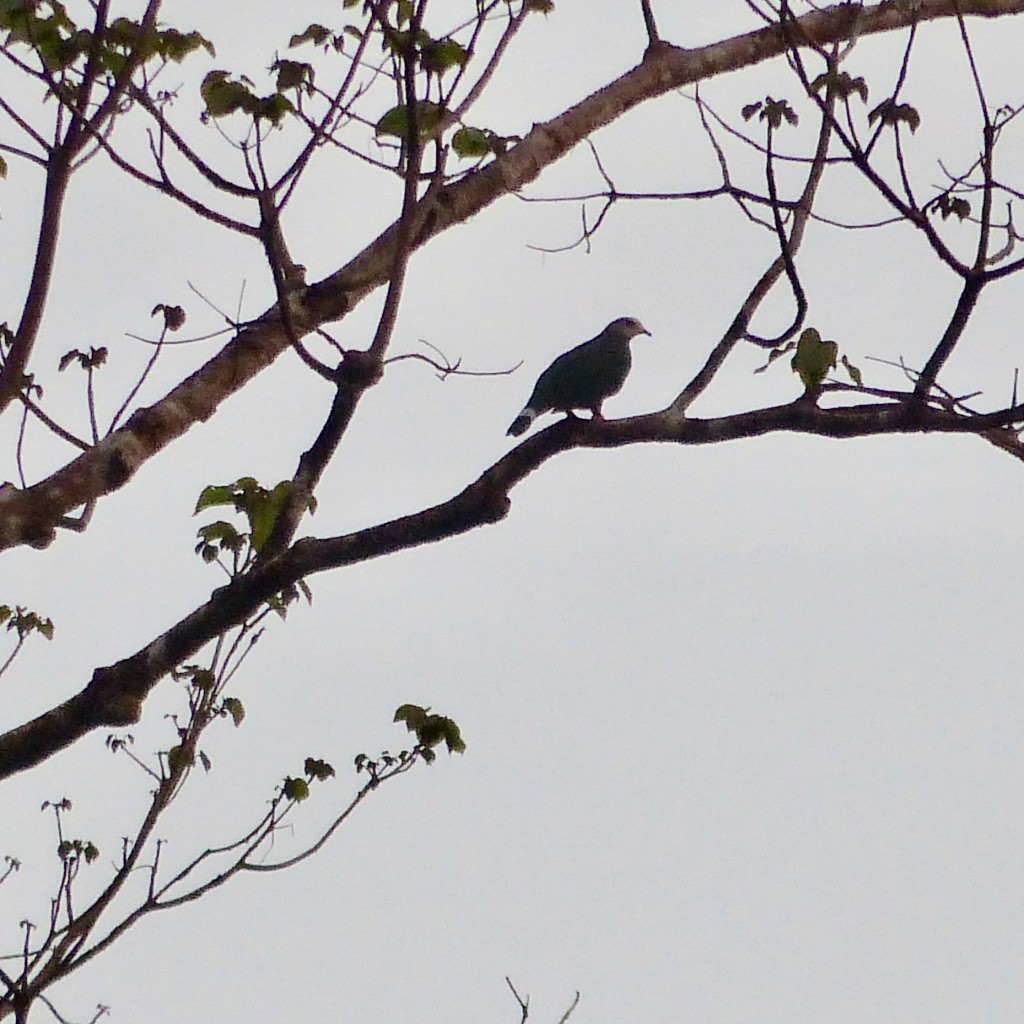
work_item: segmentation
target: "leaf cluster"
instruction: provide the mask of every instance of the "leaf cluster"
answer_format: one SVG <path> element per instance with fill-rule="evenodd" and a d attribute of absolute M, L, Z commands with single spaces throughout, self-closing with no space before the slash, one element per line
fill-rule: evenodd
<path fill-rule="evenodd" d="M 52 640 L 54 632 L 54 624 L 50 618 L 41 616 L 37 613 L 19 605 L 12 608 L 7 605 L 0 605 L 0 624 L 6 623 L 6 631 L 16 631 L 20 640 L 24 639 L 33 632 L 37 632 L 48 640 Z"/>
<path fill-rule="evenodd" d="M 336 773 L 332 765 L 323 759 L 307 757 L 303 766 L 304 777 L 287 776 L 282 785 L 282 793 L 285 799 L 298 803 L 307 799 L 310 794 L 310 783 L 315 781 L 322 782 L 334 777 Z"/>
<path fill-rule="evenodd" d="M 457 722 L 448 717 L 431 713 L 430 708 L 411 704 L 403 704 L 395 711 L 394 722 L 405 722 L 409 732 L 415 734 L 418 747 L 422 748 L 425 759 L 429 762 L 434 759 L 432 749 L 443 741 L 450 753 L 462 753 L 467 749 Z"/>
<path fill-rule="evenodd" d="M 258 95 L 251 79 L 244 75 L 233 76 L 229 71 L 218 69 L 208 72 L 200 85 L 200 94 L 205 106 L 204 119 L 224 117 L 237 112 L 245 113 L 256 121 L 265 121 L 277 126 L 287 114 L 294 111 L 295 105 L 284 93 L 284 89 L 309 88 L 311 84 L 312 67 L 294 62 L 283 62 L 283 66 L 278 66 L 278 89 L 265 95 Z"/>
<path fill-rule="evenodd" d="M 281 481 L 271 489 L 261 486 L 254 477 L 244 477 L 232 483 L 224 485 L 209 485 L 203 489 L 197 501 L 194 515 L 212 507 L 229 506 L 246 517 L 249 527 L 248 532 L 242 532 L 226 521 L 218 521 L 202 527 L 197 531 L 200 539 L 195 551 L 206 561 L 213 561 L 225 550 L 237 555 L 248 547 L 252 553 L 259 553 L 271 536 L 274 526 L 292 491 L 291 481 Z"/>
<path fill-rule="evenodd" d="M 841 356 L 838 344 L 834 341 L 822 339 L 820 332 L 815 328 L 805 328 L 797 341 L 788 343 L 772 350 L 766 363 L 753 372 L 762 373 L 780 357 L 790 352 L 795 352 L 790 361 L 791 370 L 798 375 L 806 392 L 813 394 L 819 390 L 829 374 L 841 362 L 854 384 L 859 387 L 863 384 L 861 371 L 851 363 L 845 354 Z"/>
<path fill-rule="evenodd" d="M 97 36 L 93 30 L 80 26 L 71 18 L 65 5 L 57 0 L 0 0 L 0 30 L 5 31 L 4 48 L 13 44 L 28 47 L 35 52 L 45 69 L 51 74 L 64 73 L 73 69 L 84 70 L 85 60 L 91 60 L 111 76 L 117 76 L 125 70 L 129 57 L 144 64 L 154 59 L 179 63 L 195 51 L 203 49 L 213 57 L 215 51 L 212 43 L 197 31 L 184 32 L 174 28 L 145 27 L 141 22 L 124 17 L 116 18 Z"/>

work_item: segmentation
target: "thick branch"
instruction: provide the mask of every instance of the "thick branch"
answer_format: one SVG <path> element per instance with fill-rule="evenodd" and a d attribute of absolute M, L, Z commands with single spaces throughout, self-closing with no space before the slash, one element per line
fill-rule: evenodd
<path fill-rule="evenodd" d="M 124 726 L 139 720 L 144 698 L 167 672 L 193 655 L 208 642 L 257 611 L 265 601 L 304 577 L 454 537 L 480 526 L 502 520 L 510 507 L 509 495 L 514 486 L 556 454 L 575 448 L 610 448 L 639 443 L 662 442 L 695 445 L 787 432 L 842 438 L 918 432 L 974 433 L 989 439 L 995 429 L 1024 420 L 1024 405 L 976 416 L 916 403 L 908 400 L 825 409 L 803 401 L 711 419 L 679 419 L 671 410 L 615 421 L 567 418 L 538 433 L 511 451 L 455 497 L 431 508 L 344 536 L 300 539 L 282 554 L 257 565 L 252 571 L 212 594 L 211 599 L 138 652 L 111 666 L 97 669 L 86 688 L 66 702 L 0 737 L 0 780 L 35 765 L 98 727 Z"/>
<path fill-rule="evenodd" d="M 937 376 L 962 336 L 986 280 L 980 273 L 974 272 L 967 278 L 950 321 L 920 375 L 915 386 L 915 394 L 920 401 L 925 398 L 935 382 Z"/>

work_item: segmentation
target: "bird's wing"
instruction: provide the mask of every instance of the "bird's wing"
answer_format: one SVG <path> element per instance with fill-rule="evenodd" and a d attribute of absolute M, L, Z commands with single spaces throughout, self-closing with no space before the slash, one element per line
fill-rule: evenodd
<path fill-rule="evenodd" d="M 599 337 L 578 346 L 559 356 L 540 377 L 534 390 L 535 401 L 531 401 L 531 408 L 567 410 L 574 408 L 590 408 L 620 389 L 628 372 L 631 360 L 628 343 Z"/>

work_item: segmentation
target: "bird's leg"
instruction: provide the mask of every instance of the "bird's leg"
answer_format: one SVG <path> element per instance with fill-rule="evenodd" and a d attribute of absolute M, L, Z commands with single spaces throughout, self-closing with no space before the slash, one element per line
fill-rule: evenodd
<path fill-rule="evenodd" d="M 602 408 L 603 400 L 591 407 L 592 417 L 593 420 L 603 420 Z"/>

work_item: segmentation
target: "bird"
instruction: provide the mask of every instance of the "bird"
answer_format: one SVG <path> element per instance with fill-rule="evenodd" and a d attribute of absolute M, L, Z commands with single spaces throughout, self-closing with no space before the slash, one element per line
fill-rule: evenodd
<path fill-rule="evenodd" d="M 574 409 L 589 409 L 595 419 L 601 418 L 602 401 L 621 390 L 631 366 L 630 340 L 640 334 L 651 335 L 639 320 L 631 317 L 622 317 L 611 322 L 595 337 L 558 356 L 539 377 L 527 403 L 508 429 L 507 436 L 518 436 L 525 432 L 539 415 L 549 411 L 562 411 L 572 418 Z"/>

